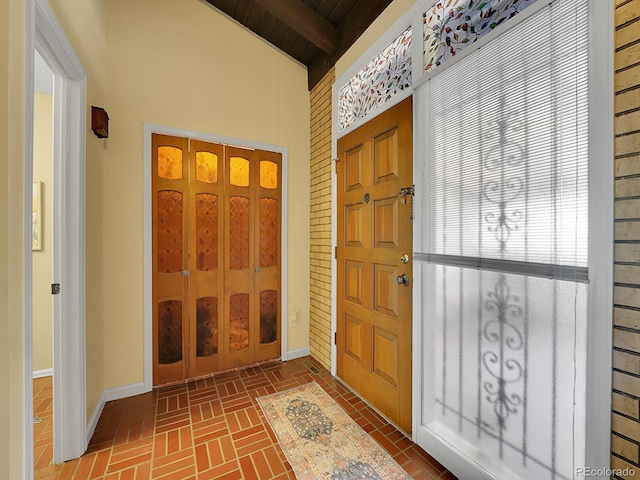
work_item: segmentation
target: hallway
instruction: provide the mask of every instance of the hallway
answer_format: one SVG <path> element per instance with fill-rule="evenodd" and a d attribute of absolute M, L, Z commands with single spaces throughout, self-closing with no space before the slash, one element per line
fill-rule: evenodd
<path fill-rule="evenodd" d="M 294 475 L 254 398 L 316 380 L 363 429 L 371 434 L 413 478 L 450 480 L 455 478 L 436 461 L 383 420 L 366 404 L 339 384 L 320 364 L 309 356 L 287 362 L 272 362 L 181 385 L 167 387 L 142 395 L 107 403 L 105 407 L 87 452 L 82 458 L 59 465 L 43 466 L 41 462 L 35 472 L 35 479 L 61 480 L 66 479 L 193 479 L 294 479 Z"/>

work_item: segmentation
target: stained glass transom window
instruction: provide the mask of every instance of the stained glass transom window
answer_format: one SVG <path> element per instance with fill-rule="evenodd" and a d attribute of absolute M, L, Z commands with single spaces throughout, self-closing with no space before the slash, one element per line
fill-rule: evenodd
<path fill-rule="evenodd" d="M 376 57 L 364 67 L 339 91 L 339 129 L 343 130 L 359 119 L 364 117 L 395 96 L 398 92 L 410 87 L 412 83 L 411 28 L 408 28 Z"/>
<path fill-rule="evenodd" d="M 437 3 L 423 14 L 423 31 L 424 70 L 429 71 L 451 58 L 468 46 L 520 12 L 538 0 L 444 0 Z"/>

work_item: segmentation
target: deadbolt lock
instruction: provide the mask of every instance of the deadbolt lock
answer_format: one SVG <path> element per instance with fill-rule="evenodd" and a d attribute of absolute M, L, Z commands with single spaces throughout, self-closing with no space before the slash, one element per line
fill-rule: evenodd
<path fill-rule="evenodd" d="M 404 253 L 400 258 L 400 260 L 403 264 L 407 264 L 409 262 L 409 258 L 408 254 Z"/>

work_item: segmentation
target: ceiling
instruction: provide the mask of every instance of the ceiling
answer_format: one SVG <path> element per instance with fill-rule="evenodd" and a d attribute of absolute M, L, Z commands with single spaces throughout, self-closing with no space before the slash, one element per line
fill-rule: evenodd
<path fill-rule="evenodd" d="M 337 61 L 393 0 L 205 0 L 211 5 L 237 21 L 304 65 L 308 67 L 308 85 L 310 90 L 315 86 Z"/>

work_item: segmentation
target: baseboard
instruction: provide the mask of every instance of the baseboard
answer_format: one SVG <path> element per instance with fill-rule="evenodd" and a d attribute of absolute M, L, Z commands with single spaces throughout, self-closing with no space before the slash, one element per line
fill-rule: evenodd
<path fill-rule="evenodd" d="M 86 433 L 86 448 L 88 446 L 97 426 L 97 424 L 104 408 L 106 402 L 105 397 L 105 392 L 104 390 L 96 406 L 89 422 L 87 426 Z"/>
<path fill-rule="evenodd" d="M 106 389 L 104 392 L 106 402 L 107 401 L 111 401 L 129 397 L 145 393 L 144 381 L 137 383 Z"/>
<path fill-rule="evenodd" d="M 50 368 L 49 369 L 45 369 L 41 370 L 33 371 L 33 379 L 41 378 L 51 376 L 53 375 L 53 370 L 54 369 Z"/>
<path fill-rule="evenodd" d="M 86 434 L 86 445 L 88 446 L 97 426 L 97 424 L 104 408 L 106 402 L 134 396 L 145 392 L 144 382 L 115 387 L 104 390 L 99 401 L 95 408 L 87 427 Z"/>
<path fill-rule="evenodd" d="M 290 360 L 310 355 L 310 346 L 309 346 L 298 349 L 289 351 L 287 354 L 287 359 Z"/>

